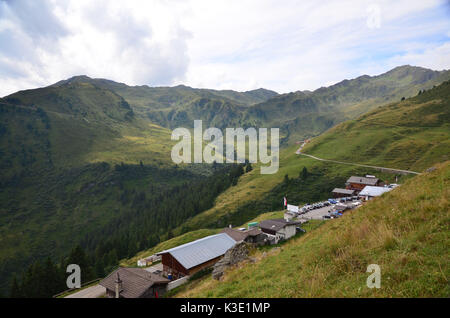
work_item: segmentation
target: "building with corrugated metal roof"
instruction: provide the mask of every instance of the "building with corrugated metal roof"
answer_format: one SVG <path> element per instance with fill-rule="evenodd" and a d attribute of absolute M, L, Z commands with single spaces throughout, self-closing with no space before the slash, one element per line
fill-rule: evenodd
<path fill-rule="evenodd" d="M 203 269 L 213 265 L 224 255 L 226 251 L 233 247 L 236 243 L 236 241 L 226 233 L 218 233 L 220 234 L 213 235 L 188 243 L 161 252 L 156 255 L 161 255 L 163 267 L 163 274 L 175 278 L 179 278 L 185 276 L 192 275 Z"/>
<path fill-rule="evenodd" d="M 379 196 L 386 192 L 388 192 L 392 190 L 393 189 L 388 187 L 370 186 L 366 186 L 359 194 L 359 196 L 363 197 L 367 197 L 365 198 L 368 199 Z"/>

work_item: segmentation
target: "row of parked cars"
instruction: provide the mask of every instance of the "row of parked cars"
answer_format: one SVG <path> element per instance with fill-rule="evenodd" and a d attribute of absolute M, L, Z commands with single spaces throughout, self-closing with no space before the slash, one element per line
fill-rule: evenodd
<path fill-rule="evenodd" d="M 322 208 L 328 206 L 330 206 L 332 203 L 328 201 L 322 201 L 324 202 L 319 202 L 311 204 L 308 203 L 301 208 L 300 208 L 299 212 L 301 213 L 305 213 L 312 210 Z"/>

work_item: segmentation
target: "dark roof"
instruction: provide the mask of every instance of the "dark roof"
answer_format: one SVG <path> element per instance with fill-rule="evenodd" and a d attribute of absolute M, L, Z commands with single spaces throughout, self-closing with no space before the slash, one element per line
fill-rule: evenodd
<path fill-rule="evenodd" d="M 350 195 L 354 193 L 355 191 L 356 190 L 351 190 L 339 188 L 336 188 L 331 192 L 334 193 L 348 194 Z"/>
<path fill-rule="evenodd" d="M 265 220 L 260 222 L 260 228 L 269 230 L 278 231 L 283 228 L 290 225 L 296 225 L 302 223 L 299 221 L 286 221 L 285 219 L 281 218 L 282 219 L 277 219 Z"/>
<path fill-rule="evenodd" d="M 254 228 L 243 231 L 236 230 L 236 229 L 229 228 L 225 228 L 220 232 L 225 233 L 231 237 L 237 242 L 244 241 L 247 237 L 259 235 L 262 231 L 257 228 Z"/>
<path fill-rule="evenodd" d="M 351 176 L 347 181 L 347 183 L 352 183 L 368 185 L 375 185 L 378 183 L 379 179 L 377 178 L 371 178 L 356 176 Z"/>
<path fill-rule="evenodd" d="M 122 291 L 120 292 L 120 296 L 126 298 L 138 298 L 143 294 L 151 287 L 155 284 L 165 284 L 169 283 L 169 280 L 163 277 L 149 272 L 143 269 L 139 268 L 123 268 L 121 267 L 112 273 L 102 280 L 99 284 L 109 290 L 115 291 L 115 282 L 117 278 L 117 272 L 119 275 L 120 279 L 122 282 Z"/>

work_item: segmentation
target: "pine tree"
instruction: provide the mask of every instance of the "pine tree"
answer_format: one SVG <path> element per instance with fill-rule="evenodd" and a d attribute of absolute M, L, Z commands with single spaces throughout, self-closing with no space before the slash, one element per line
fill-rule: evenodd
<path fill-rule="evenodd" d="M 300 178 L 305 179 L 307 178 L 308 174 L 307 168 L 305 167 L 304 166 L 300 174 Z"/>

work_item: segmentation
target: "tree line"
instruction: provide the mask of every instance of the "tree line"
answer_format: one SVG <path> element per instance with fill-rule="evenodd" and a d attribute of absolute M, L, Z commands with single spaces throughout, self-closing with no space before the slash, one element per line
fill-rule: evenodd
<path fill-rule="evenodd" d="M 66 269 L 68 264 L 80 264 L 82 283 L 103 277 L 116 268 L 121 259 L 132 257 L 139 251 L 150 248 L 172 236 L 175 228 L 180 226 L 189 218 L 212 207 L 217 196 L 229 187 L 235 185 L 241 175 L 252 170 L 251 164 L 212 164 L 212 175 L 202 178 L 191 178 L 176 185 L 162 188 L 154 187 L 150 185 L 144 189 L 126 186 L 128 180 L 133 180 L 146 169 L 150 169 L 154 175 L 157 171 L 140 163 L 139 165 L 122 164 L 114 166 L 113 170 L 121 176 L 117 185 L 118 191 L 117 201 L 121 208 L 120 214 L 101 227 L 87 233 L 78 245 L 72 249 L 69 255 L 56 262 L 49 258 L 44 261 L 37 261 L 32 264 L 20 275 L 16 275 L 12 279 L 9 296 L 17 298 L 36 298 L 49 297 L 65 290 L 67 276 Z M 191 230 L 183 227 L 181 233 Z M 183 169 L 179 169 L 179 175 L 185 173 Z"/>

